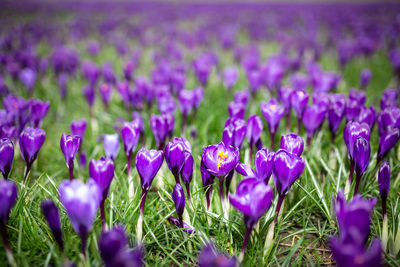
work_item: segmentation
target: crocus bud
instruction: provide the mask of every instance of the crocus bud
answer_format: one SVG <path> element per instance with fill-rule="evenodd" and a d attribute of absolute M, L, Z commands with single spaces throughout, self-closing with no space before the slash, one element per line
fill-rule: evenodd
<path fill-rule="evenodd" d="M 67 134 L 63 133 L 61 137 L 60 144 L 61 150 L 64 155 L 67 167 L 69 168 L 70 174 L 70 180 L 74 179 L 73 178 L 73 174 L 74 160 L 76 153 L 77 153 L 80 146 L 80 137 L 77 135 L 72 136 Z"/>
<path fill-rule="evenodd" d="M 260 107 L 262 113 L 264 117 L 268 124 L 271 134 L 274 134 L 277 130 L 279 126 L 280 121 L 283 116 L 285 112 L 285 111 L 284 107 L 280 105 L 278 101 L 274 98 L 272 98 L 267 102 L 261 102 Z"/>
<path fill-rule="evenodd" d="M 247 123 L 247 129 L 246 136 L 249 143 L 254 145 L 260 138 L 261 134 L 263 130 L 263 126 L 262 119 L 258 116 L 254 114 L 250 116 L 249 117 Z"/>
<path fill-rule="evenodd" d="M 190 113 L 194 106 L 194 102 L 195 94 L 194 90 L 182 90 L 179 92 L 179 96 L 178 98 L 179 102 L 179 106 L 182 114 L 184 117 L 187 117 L 189 113 Z"/>
<path fill-rule="evenodd" d="M 154 134 L 157 145 L 160 150 L 164 149 L 165 142 L 169 131 L 169 127 L 166 115 L 156 115 L 152 114 L 150 118 L 150 125 Z"/>
<path fill-rule="evenodd" d="M 108 194 L 109 188 L 112 180 L 114 176 L 114 164 L 112 160 L 103 157 L 99 160 L 91 160 L 89 164 L 89 176 L 96 182 L 100 189 L 102 193 L 102 201 L 104 201 Z"/>
<path fill-rule="evenodd" d="M 275 153 L 273 163 L 273 171 L 274 175 L 273 175 L 275 187 L 279 195 L 283 196 L 287 194 L 292 184 L 300 177 L 303 172 L 305 165 L 304 159 L 299 157 L 298 155 L 290 152 L 283 149 L 280 149 Z"/>
<path fill-rule="evenodd" d="M 304 90 L 294 90 L 290 96 L 290 100 L 291 106 L 294 110 L 297 118 L 302 118 L 303 113 L 307 105 L 309 96 L 308 97 L 308 93 Z"/>
<path fill-rule="evenodd" d="M 391 170 L 389 162 L 386 161 L 381 164 L 378 172 L 378 176 L 379 190 L 382 201 L 382 207 L 383 213 L 385 216 L 386 212 L 386 202 L 388 195 L 390 187 L 390 172 Z"/>
<path fill-rule="evenodd" d="M 359 106 L 363 106 L 365 104 L 366 98 L 366 93 L 363 91 L 359 91 L 353 88 L 351 88 L 349 92 L 349 98 L 350 100 L 354 100 L 358 102 L 359 104 Z"/>
<path fill-rule="evenodd" d="M 297 135 L 294 133 L 289 133 L 289 134 L 281 136 L 280 148 L 285 150 L 291 153 L 293 153 L 300 157 L 302 154 L 304 147 L 304 141 L 302 137 Z"/>
<path fill-rule="evenodd" d="M 346 102 L 346 109 L 345 114 L 347 123 L 348 122 L 355 121 L 358 119 L 361 109 L 362 106 L 360 104 L 357 99 L 347 99 Z"/>
<path fill-rule="evenodd" d="M 237 118 L 228 118 L 225 124 L 225 127 L 223 132 L 222 139 L 225 144 L 226 145 L 230 145 L 236 147 L 240 149 L 246 134 L 246 123 L 244 120 Z"/>
<path fill-rule="evenodd" d="M 135 161 L 136 168 L 139 174 L 141 181 L 142 191 L 142 195 L 141 212 L 143 212 L 145 201 L 146 196 L 149 189 L 154 178 L 161 167 L 162 163 L 163 163 L 164 155 L 163 151 L 152 150 L 148 150 L 145 148 L 141 148 L 137 153 Z"/>
<path fill-rule="evenodd" d="M 0 222 L 2 225 L 6 225 L 8 221 L 11 208 L 13 207 L 17 199 L 18 191 L 17 193 L 17 188 L 14 182 L 9 180 L 0 180 L 0 198 L 1 202 L 0 207 Z"/>
<path fill-rule="evenodd" d="M 199 257 L 198 262 L 199 267 L 208 267 L 212 266 L 217 267 L 233 267 L 237 266 L 237 262 L 235 257 L 231 258 L 215 250 L 214 246 L 212 244 L 208 244 L 206 245 L 205 245 L 200 253 Z"/>
<path fill-rule="evenodd" d="M 7 179 L 12 167 L 14 155 L 14 148 L 13 144 L 11 140 L 7 138 L 2 138 L 0 141 L 0 170 L 4 178 Z"/>
<path fill-rule="evenodd" d="M 59 214 L 58 209 L 54 203 L 51 199 L 47 200 L 44 200 L 41 204 L 41 208 L 45 218 L 48 224 L 56 242 L 59 247 L 62 252 L 64 247 L 63 244 L 62 233 Z"/>
<path fill-rule="evenodd" d="M 25 181 L 28 174 L 30 170 L 32 164 L 36 159 L 41 148 L 45 140 L 46 135 L 44 130 L 37 128 L 31 128 L 27 127 L 29 128 L 24 129 L 21 134 L 19 140 L 19 144 L 21 152 L 22 158 L 26 161 L 27 165 L 24 181 Z"/>
<path fill-rule="evenodd" d="M 202 176 L 203 187 L 205 188 L 207 205 L 207 209 L 209 209 L 210 205 L 212 189 L 212 186 L 214 182 L 214 177 L 207 169 L 203 162 L 204 161 L 201 161 L 200 168 L 201 178 Z"/>
<path fill-rule="evenodd" d="M 60 185 L 58 191 L 59 191 L 60 199 L 72 224 L 74 231 L 81 237 L 82 245 L 82 252 L 85 256 L 87 237 L 92 227 L 101 199 L 101 190 L 93 179 L 91 179 L 85 184 L 77 179 L 70 181 L 63 181 Z"/>
<path fill-rule="evenodd" d="M 390 88 L 386 88 L 388 89 L 385 89 L 381 97 L 380 106 L 381 104 L 381 110 L 385 110 L 387 108 L 396 108 L 398 105 L 398 90 Z"/>
<path fill-rule="evenodd" d="M 354 149 L 354 145 L 358 137 L 362 137 L 368 141 L 370 140 L 370 130 L 369 126 L 365 123 L 351 122 L 349 122 L 346 126 L 343 132 L 343 135 L 345 143 L 348 149 L 348 153 L 350 157 L 350 159 L 354 159 L 353 153 Z"/>
<path fill-rule="evenodd" d="M 375 108 L 372 106 L 368 107 L 362 107 L 359 115 L 357 121 L 359 121 L 360 123 L 364 123 L 363 122 L 367 124 L 372 131 L 375 122 L 376 112 Z"/>
<path fill-rule="evenodd" d="M 263 148 L 257 152 L 254 160 L 255 164 L 256 174 L 257 178 L 265 182 L 267 185 L 272 172 L 273 161 L 275 153 L 265 148 Z"/>
<path fill-rule="evenodd" d="M 311 106 L 307 106 L 304 112 L 302 117 L 303 123 L 307 133 L 307 144 L 309 145 L 312 138 L 317 130 L 321 125 L 325 118 L 325 110 L 318 105 L 315 104 Z"/>
<path fill-rule="evenodd" d="M 229 106 L 228 104 L 228 109 L 229 115 L 230 117 L 235 118 L 244 119 L 245 114 L 246 110 L 246 106 L 241 103 L 234 102 L 230 102 Z"/>
<path fill-rule="evenodd" d="M 95 95 L 96 97 L 94 85 L 87 85 L 82 88 L 82 92 L 88 104 L 90 109 L 93 107 L 95 100 Z"/>
<path fill-rule="evenodd" d="M 354 195 L 357 193 L 359 184 L 361 177 L 364 173 L 368 167 L 369 163 L 370 153 L 370 146 L 369 141 L 362 137 L 358 137 L 355 142 L 354 147 L 354 151 L 353 155 L 355 164 L 356 178 L 356 183 L 355 188 Z"/>
<path fill-rule="evenodd" d="M 104 145 L 104 150 L 107 158 L 109 158 L 113 160 L 114 161 L 118 155 L 119 150 L 120 146 L 119 139 L 119 135 L 117 134 L 106 134 L 108 135 L 104 135 L 104 141 L 103 139 Z"/>
<path fill-rule="evenodd" d="M 123 226 L 118 225 L 114 227 L 114 228 L 107 232 L 103 232 L 99 240 L 99 248 L 100 254 L 104 263 L 106 267 L 119 266 L 130 266 L 139 267 L 143 266 L 144 253 L 143 248 L 139 246 L 134 249 L 133 250 L 129 248 L 129 240 L 126 235 L 125 230 Z"/>
<path fill-rule="evenodd" d="M 222 79 L 223 79 L 224 87 L 230 91 L 235 84 L 238 79 L 239 75 L 238 70 L 234 67 L 228 67 L 223 70 Z"/>
<path fill-rule="evenodd" d="M 77 135 L 80 137 L 81 143 L 81 145 L 84 139 L 84 135 L 86 130 L 87 124 L 87 123 L 86 119 L 79 119 L 81 120 L 72 121 L 70 127 L 70 128 L 72 135 Z"/>
<path fill-rule="evenodd" d="M 29 101 L 30 115 L 30 119 L 33 126 L 33 127 L 37 128 L 41 126 L 42 122 L 42 121 L 47 114 L 50 107 L 50 102 L 43 102 L 39 100 L 32 99 Z"/>
<path fill-rule="evenodd" d="M 378 157 L 378 161 L 379 161 L 385 157 L 389 152 L 396 144 L 400 138 L 400 131 L 398 128 L 388 127 L 388 129 L 379 136 L 379 142 Z"/>
<path fill-rule="evenodd" d="M 172 198 L 174 202 L 176 207 L 176 211 L 180 220 L 182 220 L 182 215 L 184 211 L 185 205 L 185 196 L 183 188 L 178 182 L 174 187 L 173 193 L 172 194 Z"/>
<path fill-rule="evenodd" d="M 360 87 L 361 89 L 365 89 L 368 85 L 370 82 L 372 76 L 372 72 L 368 69 L 363 69 L 360 75 Z"/>
<path fill-rule="evenodd" d="M 330 96 L 330 102 L 328 110 L 328 120 L 329 128 L 332 134 L 332 139 L 334 139 L 338 130 L 339 127 L 345 114 L 346 108 L 346 98 L 344 94 L 335 94 Z"/>
<path fill-rule="evenodd" d="M 124 147 L 124 150 L 127 157 L 129 157 L 135 149 L 140 137 L 139 132 L 138 124 L 134 122 L 125 122 L 122 127 L 121 130 L 121 134 Z"/>
<path fill-rule="evenodd" d="M 19 78 L 21 82 L 26 88 L 26 89 L 30 94 L 34 88 L 34 87 L 36 80 L 36 73 L 33 69 L 29 68 L 25 68 L 27 69 L 23 69 L 19 74 Z"/>
<path fill-rule="evenodd" d="M 82 151 L 79 156 L 79 165 L 82 166 L 86 166 L 87 160 L 87 155 L 86 151 Z"/>
<path fill-rule="evenodd" d="M 107 84 L 108 83 L 104 83 L 100 85 L 99 90 L 102 101 L 104 105 L 104 106 L 108 107 L 112 97 L 112 89 L 111 85 Z"/>
<path fill-rule="evenodd" d="M 193 157 L 191 153 L 186 153 L 186 155 L 183 167 L 181 171 L 181 177 L 186 186 L 186 188 L 188 199 L 189 200 L 191 199 L 190 194 L 190 190 L 189 185 L 192 179 L 194 167 L 194 161 Z"/>
<path fill-rule="evenodd" d="M 165 149 L 165 159 L 167 163 L 168 167 L 174 176 L 177 184 L 178 182 L 179 184 L 179 175 L 181 172 L 185 159 L 185 148 L 183 143 L 177 139 L 174 139 L 174 140 L 168 143 Z"/>
<path fill-rule="evenodd" d="M 241 103 L 246 106 L 247 106 L 249 98 L 250 98 L 250 94 L 249 90 L 241 90 L 243 91 L 239 91 L 235 92 L 234 97 L 234 102 Z"/>

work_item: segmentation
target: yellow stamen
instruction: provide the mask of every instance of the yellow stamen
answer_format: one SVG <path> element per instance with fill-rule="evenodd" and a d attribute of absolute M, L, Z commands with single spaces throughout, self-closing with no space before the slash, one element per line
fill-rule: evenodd
<path fill-rule="evenodd" d="M 277 105 L 274 104 L 270 106 L 270 110 L 273 111 L 277 108 Z"/>
<path fill-rule="evenodd" d="M 218 169 L 220 168 L 221 164 L 223 161 L 223 160 L 227 158 L 228 154 L 221 151 L 219 151 L 218 154 Z"/>

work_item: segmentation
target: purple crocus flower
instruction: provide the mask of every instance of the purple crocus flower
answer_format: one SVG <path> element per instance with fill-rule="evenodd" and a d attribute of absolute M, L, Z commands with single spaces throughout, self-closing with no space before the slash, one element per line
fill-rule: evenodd
<path fill-rule="evenodd" d="M 387 108 L 396 108 L 398 105 L 398 90 L 390 88 L 386 88 L 388 89 L 385 89 L 382 95 L 380 103 L 381 107 L 381 110 L 385 110 Z"/>
<path fill-rule="evenodd" d="M 389 152 L 396 144 L 400 138 L 400 132 L 399 128 L 389 127 L 388 127 L 386 131 L 379 135 L 379 146 L 377 159 L 377 163 L 379 163 Z"/>
<path fill-rule="evenodd" d="M 185 196 L 183 188 L 178 182 L 174 187 L 173 193 L 172 194 L 172 198 L 175 204 L 176 209 L 176 213 L 178 214 L 179 221 L 181 226 L 180 226 L 182 229 L 183 225 L 183 221 L 182 216 L 184 211 L 185 205 Z"/>
<path fill-rule="evenodd" d="M 86 119 L 79 119 L 81 120 L 76 120 L 71 122 L 70 128 L 72 136 L 73 135 L 77 135 L 80 137 L 81 143 L 81 147 L 84 139 L 84 135 L 87 127 L 87 123 Z"/>
<path fill-rule="evenodd" d="M 246 178 L 238 184 L 236 194 L 229 195 L 230 204 L 243 213 L 244 222 L 246 227 L 246 233 L 241 251 L 241 255 L 244 255 L 246 247 L 250 237 L 251 232 L 254 226 L 258 221 L 263 214 L 269 209 L 272 203 L 273 197 L 273 191 L 271 186 L 267 185 L 262 181 L 255 178 Z"/>
<path fill-rule="evenodd" d="M 85 79 L 89 82 L 90 86 L 90 87 L 94 88 L 100 75 L 100 71 L 98 67 L 95 63 L 89 61 L 85 61 L 82 65 L 82 73 Z"/>
<path fill-rule="evenodd" d="M 25 182 L 31 167 L 34 161 L 36 160 L 40 150 L 45 140 L 46 135 L 44 130 L 37 128 L 33 128 L 27 127 L 29 128 L 24 129 L 20 135 L 19 140 L 19 144 L 22 157 L 25 161 L 27 165 L 25 174 L 23 182 Z"/>
<path fill-rule="evenodd" d="M 141 179 L 142 193 L 142 199 L 140 207 L 141 214 L 143 211 L 147 194 L 148 191 L 154 178 L 161 167 L 162 163 L 163 163 L 164 155 L 163 151 L 152 150 L 148 150 L 145 148 L 141 148 L 137 153 L 135 161 L 136 168 L 138 172 Z"/>
<path fill-rule="evenodd" d="M 286 123 L 287 131 L 290 131 L 291 125 L 291 95 L 293 91 L 293 89 L 289 87 L 280 87 L 277 92 L 278 93 L 278 97 L 285 109 L 286 119 Z"/>
<path fill-rule="evenodd" d="M 11 140 L 7 138 L 3 138 L 1 139 L 0 140 L 0 170 L 5 180 L 6 179 L 7 180 L 12 167 L 14 156 L 14 146 Z"/>
<path fill-rule="evenodd" d="M 57 207 L 51 199 L 46 200 L 42 201 L 41 206 L 42 211 L 51 231 L 55 240 L 61 251 L 65 250 L 64 249 L 60 219 L 58 209 Z"/>
<path fill-rule="evenodd" d="M 152 129 L 159 150 L 163 150 L 169 131 L 169 124 L 170 126 L 168 114 L 156 115 L 152 114 L 150 118 L 150 125 Z"/>
<path fill-rule="evenodd" d="M 225 89 L 231 90 L 233 86 L 234 86 L 238 79 L 239 75 L 238 71 L 236 67 L 228 67 L 223 70 L 222 77 Z"/>
<path fill-rule="evenodd" d="M 218 144 L 212 145 L 203 148 L 202 161 L 207 171 L 215 177 L 219 178 L 220 186 L 220 195 L 222 202 L 224 199 L 224 193 L 223 184 L 225 179 L 230 172 L 235 168 L 239 161 L 240 155 L 239 149 L 237 147 L 229 146 L 225 145 L 223 141 Z"/>
<path fill-rule="evenodd" d="M 92 178 L 85 184 L 77 179 L 70 181 L 65 180 L 61 183 L 58 190 L 59 191 L 60 199 L 65 209 L 72 224 L 73 229 L 81 238 L 81 251 L 85 258 L 86 256 L 86 243 L 88 235 L 92 227 L 101 199 L 101 191 L 96 182 Z"/>
<path fill-rule="evenodd" d="M 303 172 L 305 165 L 304 159 L 295 154 L 283 149 L 279 149 L 274 155 L 273 166 L 273 175 L 275 187 L 277 191 L 279 196 L 276 211 L 276 216 L 274 220 L 276 222 L 282 203 L 292 184 L 300 177 Z"/>
<path fill-rule="evenodd" d="M 246 123 L 244 120 L 237 118 L 228 118 L 225 124 L 225 125 L 222 137 L 222 141 L 223 141 L 225 145 L 230 146 L 230 145 L 236 147 L 240 149 L 241 146 L 246 135 L 247 127 L 246 128 Z"/>
<path fill-rule="evenodd" d="M 358 117 L 358 120 L 361 124 L 363 122 L 368 124 L 368 125 L 372 132 L 372 130 L 375 123 L 376 111 L 374 107 L 372 106 L 368 107 L 362 107 L 360 111 L 360 113 Z"/>
<path fill-rule="evenodd" d="M 390 186 L 390 176 L 391 168 L 389 162 L 385 161 L 380 165 L 378 173 L 379 192 L 382 200 L 382 211 L 384 217 L 386 214 L 386 202 L 388 197 Z"/>
<path fill-rule="evenodd" d="M 182 114 L 182 123 L 181 132 L 184 133 L 184 131 L 186 124 L 187 118 L 189 114 L 192 110 L 194 108 L 195 92 L 194 90 L 180 90 L 178 98 L 179 102 L 179 106 Z"/>
<path fill-rule="evenodd" d="M 10 256 L 12 260 L 9 259 L 10 263 L 14 261 L 11 249 L 9 244 L 7 232 L 7 228 L 6 226 L 9 219 L 9 216 L 11 209 L 14 205 L 17 199 L 18 194 L 17 187 L 13 181 L 7 180 L 0 180 L 0 204 L 1 202 L 0 209 L 0 229 L 2 232 L 3 245 L 7 255 Z"/>
<path fill-rule="evenodd" d="M 128 81 L 131 81 L 132 80 L 132 76 L 135 69 L 135 66 L 133 62 L 132 61 L 128 61 L 125 65 L 123 69 L 125 79 Z"/>
<path fill-rule="evenodd" d="M 215 250 L 214 245 L 210 243 L 210 244 L 205 245 L 199 255 L 198 264 L 199 267 L 211 267 L 209 266 L 218 267 L 233 267 L 237 266 L 237 262 L 235 257 L 231 258 Z"/>
<path fill-rule="evenodd" d="M 362 105 L 359 103 L 357 99 L 352 99 L 348 98 L 346 102 L 346 112 L 345 110 L 346 120 L 347 122 L 356 121 L 360 115 Z"/>
<path fill-rule="evenodd" d="M 262 78 L 261 71 L 257 70 L 254 70 L 247 72 L 247 78 L 250 90 L 251 90 L 253 96 L 254 95 L 255 95 L 261 86 L 263 81 L 262 82 Z"/>
<path fill-rule="evenodd" d="M 305 109 L 302 117 L 303 123 L 307 133 L 307 145 L 310 145 L 312 137 L 314 136 L 317 130 L 321 125 L 325 118 L 325 114 L 326 114 L 325 110 L 318 105 L 314 104 L 315 105 L 307 106 Z"/>
<path fill-rule="evenodd" d="M 105 82 L 111 84 L 115 84 L 116 82 L 116 77 L 114 73 L 113 67 L 111 63 L 108 62 L 103 65 L 103 69 L 102 72 Z"/>
<path fill-rule="evenodd" d="M 21 71 L 19 74 L 19 78 L 22 84 L 25 86 L 28 93 L 32 93 L 36 80 L 36 73 L 33 69 L 27 68 L 22 70 Z"/>
<path fill-rule="evenodd" d="M 112 88 L 110 84 L 104 83 L 99 86 L 99 90 L 102 101 L 104 105 L 104 106 L 108 108 L 110 102 L 112 97 Z"/>
<path fill-rule="evenodd" d="M 80 138 L 78 135 L 74 135 L 74 136 L 63 133 L 61 137 L 60 143 L 60 147 L 62 152 L 63 153 L 65 158 L 66 164 L 69 170 L 70 180 L 74 179 L 73 178 L 74 159 L 79 149 L 80 145 Z"/>
<path fill-rule="evenodd" d="M 366 93 L 363 91 L 359 91 L 353 88 L 351 88 L 349 92 L 349 100 L 353 100 L 357 101 L 360 106 L 363 106 L 365 104 L 366 98 Z"/>
<path fill-rule="evenodd" d="M 285 114 L 285 110 L 283 106 L 280 105 L 278 101 L 274 98 L 272 98 L 267 102 L 261 102 L 260 107 L 262 113 L 269 126 L 269 130 L 271 138 L 271 147 L 272 151 L 274 148 L 274 144 L 275 134 L 279 126 L 280 121 L 284 114 Z"/>
<path fill-rule="evenodd" d="M 157 98 L 157 102 L 158 108 L 161 114 L 169 113 L 173 113 L 175 111 L 176 107 L 176 102 L 172 95 L 171 95 L 168 94 L 161 97 Z"/>
<path fill-rule="evenodd" d="M 102 193 L 102 197 L 100 205 L 100 209 L 103 227 L 105 229 L 106 225 L 105 214 L 105 209 L 104 204 L 109 192 L 109 188 L 112 180 L 114 176 L 114 164 L 112 160 L 102 157 L 99 161 L 93 160 L 89 163 L 89 175 L 97 184 Z"/>
<path fill-rule="evenodd" d="M 105 135 L 104 136 L 103 142 L 104 144 L 104 150 L 107 158 L 109 158 L 114 161 L 117 158 L 120 146 L 119 139 L 119 135 L 117 134 L 107 134 Z"/>
<path fill-rule="evenodd" d="M 355 142 L 354 147 L 354 151 L 353 155 L 355 163 L 356 181 L 354 195 L 357 193 L 360 181 L 362 176 L 368 167 L 369 163 L 370 153 L 370 145 L 369 141 L 362 137 L 358 137 Z"/>
<path fill-rule="evenodd" d="M 99 240 L 99 244 L 98 244 L 101 257 L 106 267 L 111 267 L 115 266 L 128 267 L 128 266 L 139 267 L 143 266 L 144 252 L 143 248 L 139 246 L 133 249 L 133 250 L 129 248 L 129 239 L 126 234 L 123 226 L 117 224 L 114 228 L 107 232 L 103 232 Z"/>
<path fill-rule="evenodd" d="M 187 151 L 185 146 L 181 139 L 175 138 L 172 141 L 167 144 L 164 154 L 168 167 L 174 176 L 175 178 L 176 183 L 179 183 L 179 175 L 184 165 L 186 154 L 191 152 Z"/>
<path fill-rule="evenodd" d="M 382 111 L 381 112 L 377 119 L 379 134 L 381 135 L 391 127 L 398 128 L 400 129 L 400 109 L 398 108 L 387 108 Z"/>
<path fill-rule="evenodd" d="M 189 186 L 192 179 L 194 167 L 194 159 L 191 153 L 192 152 L 187 152 L 185 158 L 185 159 L 182 170 L 181 171 L 181 177 L 186 187 L 186 190 L 189 202 L 191 199 L 190 190 Z"/>
<path fill-rule="evenodd" d="M 93 115 L 92 112 L 93 112 L 92 110 L 95 100 L 95 90 L 94 86 L 90 85 L 87 85 L 82 88 L 82 90 L 83 94 L 89 106 L 90 111 L 91 115 L 90 113 L 91 117 Z"/>
<path fill-rule="evenodd" d="M 250 116 L 249 116 L 246 127 L 247 129 L 246 135 L 248 142 L 249 140 L 250 148 L 250 163 L 252 160 L 253 148 L 256 143 L 259 142 L 263 128 L 263 124 L 262 120 L 258 115 L 254 114 Z"/>
<path fill-rule="evenodd" d="M 41 127 L 42 121 L 47 114 L 50 106 L 50 102 L 46 101 L 47 102 L 43 102 L 39 100 L 31 99 L 29 102 L 31 125 L 32 123 L 33 127 L 37 128 Z"/>
<path fill-rule="evenodd" d="M 369 84 L 372 76 L 372 72 L 368 69 L 363 69 L 360 75 L 360 88 L 362 89 L 366 89 L 366 88 Z"/>
<path fill-rule="evenodd" d="M 373 241 L 371 246 L 368 250 L 364 247 L 370 233 L 370 225 L 371 221 L 370 217 L 373 209 L 376 203 L 376 198 L 365 200 L 359 195 L 354 196 L 352 200 L 348 203 L 346 203 L 346 198 L 342 190 L 340 191 L 334 204 L 335 211 L 341 236 L 330 238 L 330 245 L 335 259 L 338 266 L 381 266 L 381 255 L 382 251 L 381 246 L 381 242 L 377 239 Z"/>
<path fill-rule="evenodd" d="M 280 147 L 280 148 L 285 150 L 291 153 L 293 153 L 300 157 L 302 154 L 304 147 L 304 141 L 302 137 L 297 135 L 294 133 L 289 133 L 289 134 L 281 136 Z"/>
<path fill-rule="evenodd" d="M 234 102 L 230 102 L 228 108 L 229 115 L 231 118 L 235 118 L 244 119 L 245 114 L 246 110 L 246 106 L 241 103 Z"/>
<path fill-rule="evenodd" d="M 265 182 L 265 184 L 268 184 L 270 176 L 271 176 L 272 172 L 273 162 L 275 154 L 273 151 L 270 151 L 266 148 L 262 148 L 264 149 L 261 149 L 256 153 L 254 161 L 255 165 L 256 174 L 257 178 Z"/>
<path fill-rule="evenodd" d="M 294 109 L 296 117 L 298 118 L 298 134 L 300 134 L 301 126 L 301 121 L 303 113 L 307 105 L 309 96 L 308 97 L 308 93 L 304 90 L 295 90 L 290 94 L 290 99 L 291 107 Z"/>
<path fill-rule="evenodd" d="M 249 97 L 250 99 L 250 94 L 249 90 L 241 90 L 243 91 L 239 91 L 235 92 L 234 97 L 234 102 L 241 103 L 246 106 L 248 105 Z"/>
<path fill-rule="evenodd" d="M 138 143 L 140 135 L 139 131 L 139 127 L 137 123 L 134 121 L 132 122 L 126 122 L 124 123 L 122 128 L 121 129 L 121 135 L 124 147 L 125 155 L 126 153 L 128 167 L 127 168 L 127 172 L 129 176 L 131 169 L 131 160 L 132 154 L 136 147 Z"/>

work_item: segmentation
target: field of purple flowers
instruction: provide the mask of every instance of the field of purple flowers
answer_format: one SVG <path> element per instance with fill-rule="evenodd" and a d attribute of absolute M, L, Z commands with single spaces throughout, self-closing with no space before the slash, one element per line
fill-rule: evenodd
<path fill-rule="evenodd" d="M 0 3 L 0 170 L 4 179 L 0 180 L 0 266 L 23 266 L 260 266 L 400 266 L 400 235 L 400 149 L 397 143 L 400 138 L 400 4 L 317 4 L 136 2 L 51 2 L 18 1 Z"/>

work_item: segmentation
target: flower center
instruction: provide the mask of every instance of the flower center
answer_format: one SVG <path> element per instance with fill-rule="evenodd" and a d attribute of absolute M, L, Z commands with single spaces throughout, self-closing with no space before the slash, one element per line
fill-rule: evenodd
<path fill-rule="evenodd" d="M 277 105 L 274 104 L 270 106 L 270 110 L 273 111 L 276 109 Z"/>
<path fill-rule="evenodd" d="M 222 151 L 219 151 L 218 154 L 218 169 L 220 168 L 221 164 L 224 160 L 225 159 L 227 158 L 228 154 Z"/>

